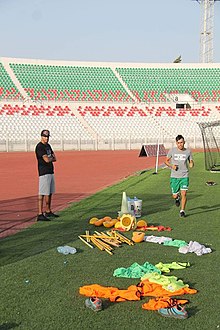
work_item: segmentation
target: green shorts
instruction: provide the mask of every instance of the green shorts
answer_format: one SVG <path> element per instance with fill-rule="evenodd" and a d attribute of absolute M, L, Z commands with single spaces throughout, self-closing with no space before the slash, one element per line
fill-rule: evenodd
<path fill-rule="evenodd" d="M 172 178 L 171 176 L 170 181 L 170 185 L 172 193 L 172 194 L 176 194 L 181 190 L 188 190 L 189 183 L 189 179 L 188 177 L 182 178 Z"/>

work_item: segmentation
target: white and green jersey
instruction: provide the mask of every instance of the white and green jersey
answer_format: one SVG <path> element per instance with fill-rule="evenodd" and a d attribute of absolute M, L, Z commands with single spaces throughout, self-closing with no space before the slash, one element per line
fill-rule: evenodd
<path fill-rule="evenodd" d="M 179 169 L 175 170 L 171 169 L 171 177 L 176 178 L 181 178 L 188 177 L 188 162 L 192 160 L 193 159 L 191 151 L 187 148 L 182 150 L 180 150 L 176 147 L 175 147 L 168 151 L 167 158 L 170 158 L 170 163 L 173 165 L 177 165 Z"/>

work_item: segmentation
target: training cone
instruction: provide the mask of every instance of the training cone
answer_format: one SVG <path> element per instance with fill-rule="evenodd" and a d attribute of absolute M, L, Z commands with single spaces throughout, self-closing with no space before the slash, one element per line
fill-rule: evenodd
<path fill-rule="evenodd" d="M 121 216 L 124 214 L 128 214 L 129 213 L 127 199 L 126 192 L 123 192 L 122 199 L 121 207 L 121 211 L 118 212 L 118 215 Z"/>

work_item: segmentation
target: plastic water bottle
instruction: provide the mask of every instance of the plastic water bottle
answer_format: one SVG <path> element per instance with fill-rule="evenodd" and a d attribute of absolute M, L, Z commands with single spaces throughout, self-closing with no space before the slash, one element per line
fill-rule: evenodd
<path fill-rule="evenodd" d="M 58 248 L 57 246 L 57 251 L 62 254 L 66 255 L 69 254 L 68 249 L 67 249 L 63 246 L 59 246 Z"/>
<path fill-rule="evenodd" d="M 139 199 L 135 196 L 133 200 L 134 202 L 134 213 L 136 218 L 141 217 L 142 205 L 142 200 Z"/>
<path fill-rule="evenodd" d="M 65 245 L 67 246 L 61 246 L 57 247 L 57 251 L 60 253 L 65 255 L 70 254 L 74 254 L 76 253 L 76 249 L 72 247 Z"/>
<path fill-rule="evenodd" d="M 70 254 L 75 254 L 76 253 L 76 249 L 73 247 L 67 246 L 68 245 L 64 246 L 65 250 L 66 248 L 68 252 Z"/>

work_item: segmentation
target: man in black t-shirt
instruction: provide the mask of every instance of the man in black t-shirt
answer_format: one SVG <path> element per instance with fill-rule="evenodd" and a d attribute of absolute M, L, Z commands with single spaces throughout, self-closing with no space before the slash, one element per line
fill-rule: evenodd
<path fill-rule="evenodd" d="M 50 132 L 47 130 L 43 130 L 41 133 L 41 141 L 37 145 L 35 149 L 36 156 L 38 163 L 39 185 L 38 208 L 38 212 L 37 221 L 50 221 L 50 217 L 59 217 L 58 215 L 53 213 L 51 209 L 52 194 L 55 192 L 55 188 L 54 169 L 53 163 L 56 159 L 55 155 L 49 143 Z M 45 196 L 46 210 L 44 215 L 43 210 L 44 195 Z"/>

